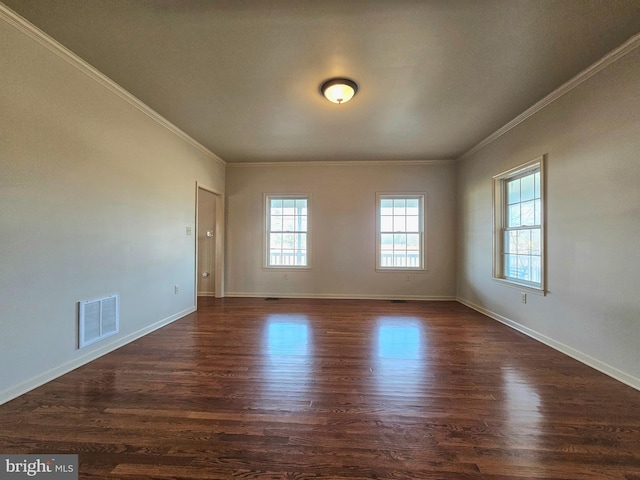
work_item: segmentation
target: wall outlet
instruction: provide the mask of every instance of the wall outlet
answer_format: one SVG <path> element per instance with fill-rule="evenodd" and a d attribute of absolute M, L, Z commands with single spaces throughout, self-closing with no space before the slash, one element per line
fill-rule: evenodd
<path fill-rule="evenodd" d="M 192 235 L 192 227 L 187 226 L 186 229 L 186 235 L 188 236 Z"/>
<path fill-rule="evenodd" d="M 527 294 L 525 293 L 521 293 L 521 303 L 526 304 L 527 302 Z"/>
<path fill-rule="evenodd" d="M 174 294 L 178 294 L 179 292 L 179 285 L 174 285 Z"/>

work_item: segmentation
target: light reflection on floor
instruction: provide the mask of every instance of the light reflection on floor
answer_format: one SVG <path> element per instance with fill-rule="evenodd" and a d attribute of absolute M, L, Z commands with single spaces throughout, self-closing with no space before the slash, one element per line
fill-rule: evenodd
<path fill-rule="evenodd" d="M 304 316 L 286 315 L 274 315 L 267 318 L 266 355 L 308 355 L 310 350 L 310 332 L 308 319 Z"/>
<path fill-rule="evenodd" d="M 538 444 L 542 426 L 543 414 L 541 410 L 541 401 L 540 396 L 536 390 L 516 368 L 503 368 L 502 372 L 506 409 L 506 424 L 504 430 L 508 434 L 510 445 L 531 449 Z"/>
<path fill-rule="evenodd" d="M 298 403 L 310 402 L 311 398 L 310 387 L 313 383 L 313 357 L 312 330 L 309 320 L 305 315 L 271 315 L 267 318 L 264 329 L 263 345 L 264 361 L 263 374 L 264 382 L 262 391 L 258 392 L 268 408 L 289 407 Z"/>
<path fill-rule="evenodd" d="M 421 358 L 421 326 L 410 319 L 407 320 L 394 317 L 386 318 L 382 317 L 379 321 L 377 329 L 378 348 L 377 355 L 380 358 L 397 359 L 417 359 Z"/>
<path fill-rule="evenodd" d="M 423 386 L 424 374 L 427 367 L 425 358 L 426 350 L 426 344 L 422 323 L 416 317 L 397 317 L 379 317 L 376 322 L 375 333 L 372 337 L 375 342 L 374 350 L 375 354 L 373 363 L 374 383 L 378 392 L 390 395 L 404 397 L 409 403 Z"/>
<path fill-rule="evenodd" d="M 512 421 L 526 422 L 528 423 L 539 422 L 541 415 L 539 411 L 540 405 L 540 396 L 532 385 L 515 369 L 502 369 L 504 389 L 509 413 Z"/>

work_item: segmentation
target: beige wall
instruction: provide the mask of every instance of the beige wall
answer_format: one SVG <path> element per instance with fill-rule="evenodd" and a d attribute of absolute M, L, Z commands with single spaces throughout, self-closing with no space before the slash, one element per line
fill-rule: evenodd
<path fill-rule="evenodd" d="M 195 208 L 196 180 L 224 192 L 224 164 L 171 131 L 71 63 L 13 26 L 0 14 L 1 73 L 0 78 L 0 320 L 0 402 L 48 380 L 158 326 L 195 309 Z M 77 347 L 77 302 L 116 293 L 120 294 L 120 335 L 78 351 Z M 180 286 L 179 294 L 173 294 L 175 284 Z M 193 234 L 187 237 L 186 228 L 191 226 Z"/>
<path fill-rule="evenodd" d="M 451 163 L 408 165 L 366 164 L 350 165 L 329 164 L 261 166 L 229 166 L 227 173 L 227 240 L 226 295 L 386 298 L 453 298 L 455 293 L 455 166 Z M 375 198 L 376 192 L 426 192 L 426 233 L 427 271 L 419 273 L 376 272 L 375 267 Z M 264 193 L 275 194 L 311 194 L 310 240 L 311 244 L 311 269 L 285 272 L 263 269 Z"/>
<path fill-rule="evenodd" d="M 459 207 L 458 268 L 457 281 L 459 298 L 640 389 L 640 296 L 637 291 L 640 269 L 640 49 L 636 49 L 563 96 L 503 136 L 460 163 L 458 174 Z M 529 295 L 527 304 L 520 303 L 520 290 L 492 282 L 492 176 L 542 155 L 547 154 L 547 281 L 549 293 L 545 296 Z"/>

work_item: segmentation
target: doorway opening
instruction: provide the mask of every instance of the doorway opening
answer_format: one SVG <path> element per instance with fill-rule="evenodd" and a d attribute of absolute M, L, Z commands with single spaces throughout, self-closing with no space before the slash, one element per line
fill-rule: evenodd
<path fill-rule="evenodd" d="M 224 296 L 223 283 L 223 231 L 224 219 L 223 196 L 214 190 L 197 184 L 196 219 L 196 303 L 197 305 L 197 297 L 216 297 L 220 298 Z"/>

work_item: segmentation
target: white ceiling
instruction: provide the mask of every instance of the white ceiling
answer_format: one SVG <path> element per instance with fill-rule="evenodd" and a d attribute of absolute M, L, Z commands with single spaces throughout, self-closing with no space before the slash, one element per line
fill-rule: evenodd
<path fill-rule="evenodd" d="M 453 159 L 459 156 L 640 30 L 640 0 L 161 0 L 3 0 L 7 5 L 87 61 L 226 161 L 231 162 Z M 319 95 L 319 84 L 333 76 L 347 76 L 359 83 L 359 93 L 348 105 L 334 105 Z"/>

